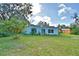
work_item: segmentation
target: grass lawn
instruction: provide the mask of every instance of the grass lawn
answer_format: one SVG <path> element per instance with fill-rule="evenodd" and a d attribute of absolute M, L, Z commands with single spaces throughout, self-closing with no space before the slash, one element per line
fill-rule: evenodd
<path fill-rule="evenodd" d="M 70 56 L 74 55 L 75 56 L 79 56 L 79 36 L 77 35 L 68 35 L 54 36 L 44 36 L 32 35 L 34 36 L 30 35 L 19 35 L 19 39 L 13 39 L 14 36 L 6 37 L 0 37 L 0 55 L 6 55 L 4 56 L 9 55 L 15 56 L 14 55 L 16 56 L 19 55 L 23 56 L 21 55 L 32 56 L 64 56 L 62 55 L 66 56 Z"/>

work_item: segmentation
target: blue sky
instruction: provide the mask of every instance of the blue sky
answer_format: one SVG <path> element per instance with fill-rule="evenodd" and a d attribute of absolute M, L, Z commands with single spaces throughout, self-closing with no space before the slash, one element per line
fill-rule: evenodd
<path fill-rule="evenodd" d="M 71 4 L 68 3 L 64 4 L 50 3 L 38 3 L 40 4 L 35 4 L 36 8 L 35 6 L 36 9 L 33 10 L 37 13 L 33 15 L 33 17 L 34 23 L 33 21 L 34 24 L 40 22 L 38 21 L 42 21 L 42 20 L 45 21 L 45 20 L 49 23 L 50 23 L 54 26 L 55 24 L 55 26 L 59 24 L 63 24 L 68 25 L 73 22 L 74 22 L 73 18 L 72 17 L 75 12 L 76 12 L 78 13 L 79 9 L 79 4 L 75 3 L 69 3 Z M 38 18 L 39 18 L 39 19 L 38 20 Z M 35 23 L 35 21 L 36 21 L 36 22 Z M 40 19 L 41 19 L 41 20 L 40 20 Z"/>

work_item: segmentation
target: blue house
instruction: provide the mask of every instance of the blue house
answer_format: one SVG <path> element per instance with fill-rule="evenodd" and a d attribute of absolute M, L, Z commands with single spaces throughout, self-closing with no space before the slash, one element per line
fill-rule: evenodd
<path fill-rule="evenodd" d="M 24 32 L 22 33 L 27 34 L 33 34 L 46 35 L 58 35 L 58 27 L 50 26 L 45 26 L 41 27 L 43 26 L 34 25 L 30 25 L 22 31 Z"/>

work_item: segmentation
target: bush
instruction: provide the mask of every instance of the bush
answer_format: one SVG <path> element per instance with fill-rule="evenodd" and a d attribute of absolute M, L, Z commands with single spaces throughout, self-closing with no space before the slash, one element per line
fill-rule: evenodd
<path fill-rule="evenodd" d="M 78 26 L 74 24 L 72 24 L 71 27 L 71 34 L 79 35 L 79 26 Z"/>
<path fill-rule="evenodd" d="M 6 36 L 10 35 L 14 33 L 21 33 L 21 32 L 25 26 L 26 25 L 28 24 L 23 20 L 19 20 L 15 18 L 11 18 L 10 20 L 1 20 L 0 23 L 0 36 Z"/>

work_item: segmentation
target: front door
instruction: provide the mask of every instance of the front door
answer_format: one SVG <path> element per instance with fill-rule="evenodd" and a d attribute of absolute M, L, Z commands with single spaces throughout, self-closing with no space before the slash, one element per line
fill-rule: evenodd
<path fill-rule="evenodd" d="M 42 34 L 45 34 L 45 29 L 43 29 L 41 30 Z"/>
<path fill-rule="evenodd" d="M 32 28 L 31 30 L 31 34 L 36 34 L 36 28 Z"/>

